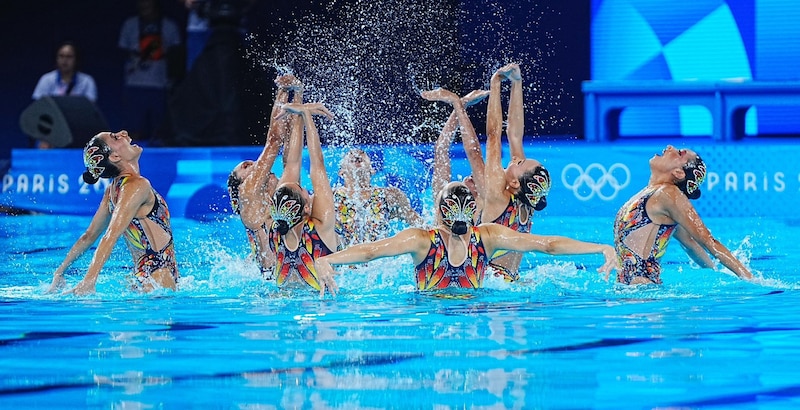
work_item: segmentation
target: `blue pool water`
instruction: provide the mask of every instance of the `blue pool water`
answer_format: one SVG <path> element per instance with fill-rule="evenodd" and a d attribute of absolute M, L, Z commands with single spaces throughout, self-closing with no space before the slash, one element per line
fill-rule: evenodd
<path fill-rule="evenodd" d="M 44 295 L 53 271 L 89 220 L 89 216 L 0 216 L 0 240 L 6 261 L 0 269 L 0 407 L 159 408 L 213 407 L 230 408 L 512 408 L 607 409 L 630 408 L 791 408 L 800 405 L 800 349 L 798 250 L 800 220 L 707 218 L 706 223 L 759 277 L 757 283 L 745 283 L 726 273 L 695 269 L 675 242 L 667 251 L 663 287 L 624 289 L 603 280 L 595 270 L 601 261 L 597 256 L 565 257 L 527 255 L 522 285 L 510 285 L 491 279 L 479 293 L 431 295 L 414 293 L 410 258 L 385 259 L 359 269 L 344 268 L 337 278 L 342 293 L 322 301 L 310 293 L 287 294 L 262 281 L 254 264 L 245 258 L 248 250 L 240 222 L 232 217 L 208 222 L 174 219 L 182 281 L 180 291 L 140 295 L 127 289 L 124 278 L 132 261 L 122 242 L 103 270 L 94 296 L 80 297 Z M 589 241 L 611 242 L 611 218 L 552 216 L 535 220 L 534 231 L 549 234 L 560 233 Z M 67 274 L 72 286 L 83 276 L 90 257 L 87 253 Z"/>

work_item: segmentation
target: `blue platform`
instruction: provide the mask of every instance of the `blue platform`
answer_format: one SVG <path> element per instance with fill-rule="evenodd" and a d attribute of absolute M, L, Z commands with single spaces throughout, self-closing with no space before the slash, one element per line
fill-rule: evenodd
<path fill-rule="evenodd" d="M 627 81 L 585 81 L 582 85 L 585 109 L 585 137 L 587 141 L 610 141 L 619 137 L 619 117 L 623 109 L 630 107 L 652 106 L 682 106 L 695 105 L 705 107 L 711 115 L 713 127 L 711 137 L 715 140 L 738 140 L 744 136 L 744 115 L 747 109 L 753 106 L 789 106 L 800 107 L 800 82 L 790 81 L 775 82 L 753 81 L 680 81 L 664 80 L 642 81 L 625 80 Z"/>
<path fill-rule="evenodd" d="M 647 184 L 649 176 L 648 159 L 663 149 L 667 142 L 660 140 L 622 141 L 612 144 L 557 141 L 548 142 L 529 140 L 525 146 L 527 157 L 540 159 L 552 173 L 553 187 L 542 215 L 589 216 L 613 215 L 626 200 Z M 791 140 L 757 140 L 753 142 L 719 143 L 712 141 L 678 140 L 675 146 L 691 148 L 702 154 L 710 172 L 702 187 L 703 195 L 694 204 L 702 216 L 785 216 L 800 199 L 800 163 L 791 159 L 800 155 L 800 144 Z M 141 171 L 166 198 L 174 216 L 198 219 L 213 218 L 230 213 L 225 184 L 228 173 L 240 160 L 257 158 L 261 148 L 147 148 L 140 162 Z M 80 150 L 39 150 L 19 149 L 13 151 L 11 171 L 3 177 L 0 206 L 50 214 L 68 214 L 91 215 L 96 210 L 107 182 L 102 181 L 93 187 L 80 181 L 83 170 Z M 422 210 L 431 202 L 430 181 L 431 177 L 432 145 L 365 146 L 379 171 L 373 181 L 378 185 L 395 185 L 407 192 L 416 208 Z M 339 158 L 347 148 L 327 146 L 324 150 L 330 179 L 336 185 Z M 469 174 L 469 166 L 459 145 L 453 147 L 453 178 L 460 178 Z M 308 159 L 304 157 L 304 169 L 308 170 Z M 304 177 L 303 184 L 310 188 L 308 178 Z M 280 158 L 274 170 L 279 175 Z"/>

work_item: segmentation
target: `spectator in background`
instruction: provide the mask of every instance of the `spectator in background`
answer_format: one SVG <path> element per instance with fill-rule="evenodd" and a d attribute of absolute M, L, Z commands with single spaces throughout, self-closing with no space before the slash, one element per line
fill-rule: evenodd
<path fill-rule="evenodd" d="M 272 93 L 270 84 L 266 81 L 269 77 L 263 67 L 256 61 L 249 58 L 245 48 L 245 18 L 255 0 L 208 0 L 197 2 L 197 10 L 200 16 L 208 19 L 210 36 L 181 83 L 170 97 L 169 106 L 170 146 L 223 146 L 252 144 L 256 137 L 267 134 L 265 118 L 269 116 L 270 104 L 262 97 Z"/>
<path fill-rule="evenodd" d="M 95 80 L 91 75 L 78 71 L 79 65 L 79 55 L 77 47 L 72 42 L 66 41 L 58 46 L 56 54 L 56 69 L 48 72 L 41 76 L 32 94 L 32 99 L 37 100 L 46 96 L 84 96 L 93 103 L 97 101 L 97 90 Z M 52 148 L 51 142 L 39 140 L 35 144 L 37 148 L 45 149 Z"/>
<path fill-rule="evenodd" d="M 190 71 L 192 65 L 203 49 L 210 35 L 209 19 L 201 11 L 201 6 L 206 2 L 203 0 L 176 0 L 180 3 L 183 4 L 188 11 L 186 30 L 186 72 Z"/>
<path fill-rule="evenodd" d="M 79 56 L 77 48 L 72 42 L 67 41 L 59 45 L 56 55 L 56 69 L 46 73 L 40 77 L 32 95 L 33 100 L 37 100 L 45 96 L 84 96 L 93 102 L 97 101 L 97 91 L 96 84 L 92 76 L 78 71 L 79 65 Z"/>
<path fill-rule="evenodd" d="M 163 16 L 159 0 L 136 0 L 138 15 L 127 18 L 121 28 L 118 45 L 127 55 L 124 70 L 123 107 L 127 117 L 126 121 L 130 128 L 130 134 L 134 140 L 147 140 L 151 142 L 157 142 L 164 137 L 157 134 L 165 116 L 168 95 L 172 82 L 168 75 L 168 54 L 181 43 L 178 25 L 171 19 Z"/>

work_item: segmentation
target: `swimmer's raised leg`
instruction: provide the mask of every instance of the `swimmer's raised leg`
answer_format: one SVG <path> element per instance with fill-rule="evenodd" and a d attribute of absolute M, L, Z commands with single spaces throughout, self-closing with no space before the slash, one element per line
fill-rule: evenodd
<path fill-rule="evenodd" d="M 438 197 L 438 192 L 450 181 L 452 172 L 451 168 L 450 151 L 451 146 L 456 134 L 456 130 L 458 126 L 458 119 L 455 113 L 452 112 L 440 133 L 434 145 L 434 158 L 432 182 L 432 190 L 434 198 Z"/>
<path fill-rule="evenodd" d="M 482 90 L 475 90 L 461 98 L 450 91 L 440 88 L 422 92 L 421 96 L 427 100 L 445 102 L 449 104 L 454 108 L 436 143 L 435 150 L 435 159 L 434 178 L 432 184 L 435 195 L 452 179 L 449 156 L 449 147 L 452 141 L 456 124 L 460 125 L 459 129 L 461 133 L 462 143 L 473 173 L 473 178 L 478 194 L 482 191 L 483 183 L 484 165 L 481 147 L 473 126 L 465 108 L 481 101 L 488 95 L 488 91 Z"/>
<path fill-rule="evenodd" d="M 280 96 L 280 102 L 276 97 L 276 101 L 272 108 L 271 117 L 276 124 L 281 137 L 282 145 L 284 148 L 283 165 L 286 169 L 286 162 L 295 152 L 301 152 L 303 146 L 297 151 L 290 144 L 291 139 L 290 137 L 293 126 L 293 120 L 291 116 L 287 116 L 276 119 L 280 110 L 283 105 L 288 103 L 290 99 L 296 103 L 302 103 L 303 98 L 304 86 L 302 82 L 290 73 L 276 78 L 275 83 L 278 88 L 278 96 Z"/>
<path fill-rule="evenodd" d="M 511 81 L 511 86 L 507 119 L 507 127 L 506 132 L 511 156 L 521 159 L 526 158 L 522 145 L 525 125 L 522 80 L 521 71 L 518 64 L 513 63 L 501 68 L 501 73 L 505 78 Z"/>

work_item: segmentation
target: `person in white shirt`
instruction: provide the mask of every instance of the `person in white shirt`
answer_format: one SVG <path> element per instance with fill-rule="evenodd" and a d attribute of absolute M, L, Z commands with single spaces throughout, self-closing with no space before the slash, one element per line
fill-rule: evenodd
<path fill-rule="evenodd" d="M 56 69 L 43 74 L 37 83 L 32 95 L 32 100 L 38 100 L 47 96 L 80 96 L 85 97 L 93 103 L 97 102 L 97 89 L 95 81 L 91 75 L 78 71 L 79 63 L 79 55 L 77 47 L 73 42 L 65 41 L 58 46 L 56 54 Z M 35 145 L 41 149 L 53 148 L 51 143 L 39 139 Z"/>
<path fill-rule="evenodd" d="M 168 92 L 172 85 L 168 69 L 168 56 L 181 42 L 179 27 L 175 21 L 163 16 L 159 0 L 136 0 L 137 14 L 126 19 L 121 27 L 118 46 L 127 56 L 124 67 L 123 107 L 130 133 L 134 140 L 158 141 L 163 136 L 157 135 L 166 114 Z"/>
<path fill-rule="evenodd" d="M 91 75 L 78 71 L 78 51 L 75 45 L 71 42 L 65 42 L 58 46 L 56 57 L 56 69 L 48 72 L 41 76 L 36 86 L 32 95 L 33 100 L 37 100 L 45 96 L 84 96 L 93 102 L 97 102 L 97 89 L 95 81 Z"/>

